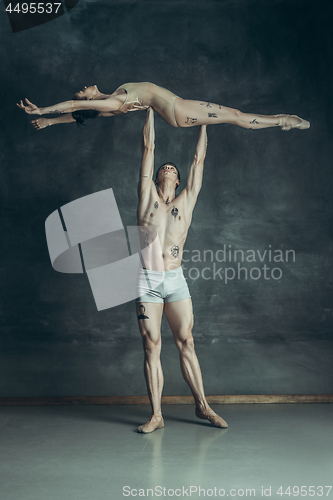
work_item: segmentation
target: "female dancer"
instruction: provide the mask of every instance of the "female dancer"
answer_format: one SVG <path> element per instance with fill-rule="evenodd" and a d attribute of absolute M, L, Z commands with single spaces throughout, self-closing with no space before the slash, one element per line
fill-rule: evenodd
<path fill-rule="evenodd" d="M 96 85 L 87 87 L 75 94 L 72 100 L 63 102 L 49 107 L 39 108 L 26 99 L 26 105 L 21 101 L 16 105 L 27 113 L 40 115 L 59 113 L 65 115 L 60 117 L 51 119 L 45 118 L 37 119 L 31 122 L 37 130 L 53 124 L 74 122 L 83 123 L 86 118 L 94 118 L 98 116 L 110 116 L 153 107 L 172 127 L 186 127 L 226 123 L 234 124 L 249 129 L 259 129 L 279 126 L 285 131 L 295 128 L 303 130 L 310 127 L 310 123 L 294 115 L 281 114 L 277 115 L 260 115 L 248 113 L 243 113 L 235 109 L 207 102 L 182 99 L 169 91 L 152 83 L 147 82 L 143 83 L 129 83 L 122 85 L 111 94 L 104 94 L 99 91 Z"/>

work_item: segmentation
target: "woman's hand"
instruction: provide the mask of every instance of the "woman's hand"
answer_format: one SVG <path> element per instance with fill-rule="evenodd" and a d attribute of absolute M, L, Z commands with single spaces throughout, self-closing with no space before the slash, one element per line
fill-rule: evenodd
<path fill-rule="evenodd" d="M 29 99 L 25 98 L 27 105 L 24 104 L 21 99 L 20 103 L 16 103 L 19 108 L 24 110 L 26 113 L 31 114 L 41 114 L 39 108 L 28 100 Z"/>

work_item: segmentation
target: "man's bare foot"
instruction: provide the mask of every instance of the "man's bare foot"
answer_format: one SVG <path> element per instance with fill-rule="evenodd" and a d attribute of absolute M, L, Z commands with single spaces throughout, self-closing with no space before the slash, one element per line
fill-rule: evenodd
<path fill-rule="evenodd" d="M 279 125 L 283 131 L 288 131 L 291 129 L 297 128 L 301 130 L 304 130 L 310 128 L 310 122 L 307 121 L 295 115 L 286 115 L 280 114 L 282 115 L 276 115 L 277 118 L 279 118 Z"/>
<path fill-rule="evenodd" d="M 227 428 L 228 424 L 218 415 L 209 407 L 207 409 L 203 410 L 196 408 L 195 412 L 197 417 L 203 419 L 208 419 L 211 423 L 213 425 L 217 427 L 223 428 Z"/>
<path fill-rule="evenodd" d="M 150 419 L 144 424 L 138 427 L 138 429 L 137 429 L 139 433 L 150 433 L 156 430 L 164 427 L 164 421 L 162 417 L 163 416 L 156 415 L 152 415 Z"/>
<path fill-rule="evenodd" d="M 39 118 L 39 119 L 32 120 L 31 123 L 34 127 L 35 129 L 39 130 L 44 128 L 48 126 L 49 124 L 47 119 L 43 118 Z"/>

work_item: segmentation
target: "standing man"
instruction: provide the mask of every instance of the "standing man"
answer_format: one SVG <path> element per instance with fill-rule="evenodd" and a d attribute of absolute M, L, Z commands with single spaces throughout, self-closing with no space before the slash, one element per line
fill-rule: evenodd
<path fill-rule="evenodd" d="M 137 315 L 145 353 L 144 368 L 148 392 L 152 410 L 151 418 L 137 429 L 141 433 L 149 433 L 164 426 L 161 408 L 161 400 L 163 385 L 163 374 L 160 360 L 161 342 L 161 318 L 164 310 L 179 351 L 182 373 L 191 390 L 195 400 L 197 417 L 209 420 L 214 426 L 224 428 L 228 427 L 227 423 L 210 408 L 205 397 L 200 366 L 195 352 L 192 334 L 193 320 L 192 303 L 188 287 L 181 268 L 182 254 L 193 211 L 202 183 L 203 169 L 207 143 L 206 126 L 201 126 L 194 156 L 186 186 L 176 198 L 175 191 L 180 183 L 180 176 L 177 167 L 171 163 L 167 163 L 158 168 L 154 185 L 153 179 L 154 161 L 154 111 L 149 107 L 143 130 L 142 147 L 142 159 L 138 189 L 139 200 L 137 213 L 138 225 L 147 227 L 147 246 L 149 234 L 157 232 L 160 241 L 159 254 L 145 260 L 146 269 L 142 269 L 140 295 L 137 301 Z M 161 283 L 157 286 L 147 287 L 147 283 Z"/>

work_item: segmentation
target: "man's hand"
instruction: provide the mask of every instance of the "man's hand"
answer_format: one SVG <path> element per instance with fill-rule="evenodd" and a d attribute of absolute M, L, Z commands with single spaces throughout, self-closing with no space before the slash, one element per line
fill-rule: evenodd
<path fill-rule="evenodd" d="M 129 109 L 128 111 L 135 111 L 140 110 L 153 109 L 150 106 L 137 104 L 134 103 L 133 105 L 133 109 Z"/>
<path fill-rule="evenodd" d="M 41 114 L 39 108 L 28 100 L 29 99 L 25 98 L 27 105 L 25 105 L 21 99 L 20 103 L 16 103 L 16 104 L 19 108 L 23 110 L 28 114 L 36 114 L 40 115 Z"/>

